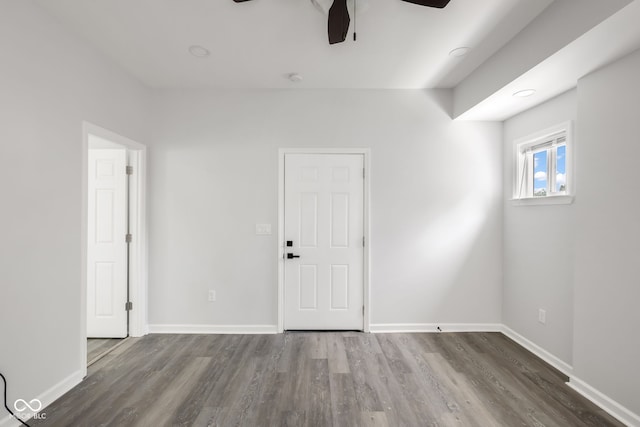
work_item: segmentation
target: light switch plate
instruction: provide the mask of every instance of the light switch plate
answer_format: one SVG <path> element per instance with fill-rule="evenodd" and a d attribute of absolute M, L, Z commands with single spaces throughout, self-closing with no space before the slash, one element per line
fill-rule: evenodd
<path fill-rule="evenodd" d="M 271 235 L 272 233 L 271 224 L 256 224 L 256 235 Z"/>

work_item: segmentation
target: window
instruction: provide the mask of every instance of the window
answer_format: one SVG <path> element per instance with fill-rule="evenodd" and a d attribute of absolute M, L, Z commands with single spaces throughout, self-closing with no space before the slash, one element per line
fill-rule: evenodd
<path fill-rule="evenodd" d="M 570 196 L 571 140 L 570 123 L 566 123 L 516 141 L 515 163 L 514 200 L 541 199 L 547 199 L 559 196 Z"/>

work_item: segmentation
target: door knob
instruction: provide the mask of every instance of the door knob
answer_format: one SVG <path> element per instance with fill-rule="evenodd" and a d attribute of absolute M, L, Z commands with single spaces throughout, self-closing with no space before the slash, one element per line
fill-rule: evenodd
<path fill-rule="evenodd" d="M 287 259 L 300 258 L 300 256 L 299 255 L 295 255 L 292 253 L 287 253 Z"/>

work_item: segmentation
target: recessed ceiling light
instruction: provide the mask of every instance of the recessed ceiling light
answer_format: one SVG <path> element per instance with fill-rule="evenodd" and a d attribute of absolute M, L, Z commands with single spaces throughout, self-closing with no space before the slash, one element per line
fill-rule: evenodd
<path fill-rule="evenodd" d="M 536 90 L 532 89 L 524 89 L 526 90 L 521 90 L 514 93 L 513 94 L 514 97 L 528 97 L 536 93 Z"/>
<path fill-rule="evenodd" d="M 300 74 L 296 73 L 291 73 L 286 76 L 288 80 L 294 83 L 298 83 L 302 81 L 303 79 L 303 78 Z"/>
<path fill-rule="evenodd" d="M 355 0 L 347 0 L 347 7 L 349 11 L 350 17 L 357 11 L 358 14 L 364 13 L 368 11 L 370 7 L 370 0 L 357 0 L 357 4 Z M 334 1 L 335 0 L 310 0 L 314 7 L 323 14 L 327 15 Z"/>
<path fill-rule="evenodd" d="M 203 58 L 209 56 L 211 52 L 207 49 L 201 46 L 197 45 L 191 45 L 188 50 L 194 56 L 199 58 Z"/>
<path fill-rule="evenodd" d="M 454 57 L 461 57 L 466 55 L 470 50 L 470 48 L 468 47 L 458 47 L 460 48 L 453 49 L 453 50 L 449 52 L 449 56 Z"/>

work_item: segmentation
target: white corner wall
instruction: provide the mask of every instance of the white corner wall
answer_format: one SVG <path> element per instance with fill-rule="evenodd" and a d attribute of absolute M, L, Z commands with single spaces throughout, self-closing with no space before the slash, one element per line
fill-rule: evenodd
<path fill-rule="evenodd" d="M 572 365 L 573 319 L 573 280 L 575 237 L 575 207 L 571 205 L 517 206 L 508 201 L 513 197 L 514 161 L 515 140 L 564 122 L 572 121 L 575 128 L 577 109 L 577 90 L 572 90 L 536 107 L 526 111 L 504 122 L 504 229 L 503 263 L 504 267 L 503 290 L 503 324 L 528 339 L 568 365 Z M 538 323 L 538 309 L 546 309 L 546 324 Z M 578 138 L 574 136 L 574 144 L 579 144 Z"/>
<path fill-rule="evenodd" d="M 640 357 L 640 334 L 636 331 L 639 324 L 640 278 L 640 182 L 637 178 L 637 160 L 640 156 L 640 147 L 637 143 L 640 127 L 637 115 L 640 110 L 640 50 L 581 79 L 578 88 L 504 122 L 504 248 L 503 323 L 543 356 L 552 355 L 552 362 L 559 362 L 570 375 L 571 386 L 630 426 L 640 425 L 640 374 L 636 366 Z M 575 203 L 571 205 L 547 206 L 513 206 L 507 200 L 512 197 L 513 167 L 513 140 L 566 120 L 574 120 Z M 537 322 L 537 308 L 547 309 L 547 324 L 543 325 Z"/>
<path fill-rule="evenodd" d="M 578 196 L 575 203 L 576 219 L 575 310 L 574 337 L 574 376 L 608 396 L 636 414 L 640 414 L 640 335 L 638 328 L 640 320 L 640 181 L 638 177 L 640 153 L 639 137 L 640 133 L 640 50 L 580 80 L 578 100 L 578 133 L 580 140 L 576 158 L 577 164 Z M 640 426 L 640 416 L 636 415 L 633 423 Z"/>
<path fill-rule="evenodd" d="M 391 324 L 416 325 L 439 323 L 499 323 L 501 314 L 501 125 L 496 123 L 453 122 L 435 102 L 444 94 L 409 90 L 391 91 L 348 90 L 282 91 L 162 91 L 155 98 L 155 132 L 150 150 L 150 263 L 149 318 L 152 330 L 200 329 L 203 325 L 240 326 L 232 330 L 264 330 L 277 325 L 277 227 L 278 149 L 282 147 L 371 147 L 371 319 L 372 327 Z M 273 236 L 255 236 L 255 223 L 272 223 Z M 207 289 L 217 290 L 217 302 L 207 302 Z"/>
<path fill-rule="evenodd" d="M 632 0 L 555 0 L 526 27 L 492 56 L 479 66 L 454 89 L 453 116 L 458 117 L 554 54 L 630 3 Z M 544 87 L 539 88 L 544 94 Z"/>
<path fill-rule="evenodd" d="M 30 0 L 3 0 L 0 4 L 0 51 L 3 55 L 0 71 L 0 189 L 2 199 L 0 213 L 0 370 L 9 380 L 9 406 L 18 398 L 28 400 L 39 398 L 45 405 L 81 379 L 85 361 L 81 360 L 81 325 L 80 298 L 83 279 L 81 275 L 81 212 L 82 124 L 85 120 L 138 140 L 145 141 L 148 127 L 148 95 L 146 89 L 68 33 Z M 0 424 L 7 414 L 2 410 Z"/>

